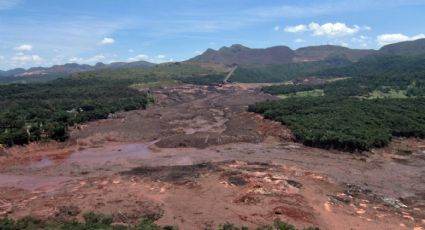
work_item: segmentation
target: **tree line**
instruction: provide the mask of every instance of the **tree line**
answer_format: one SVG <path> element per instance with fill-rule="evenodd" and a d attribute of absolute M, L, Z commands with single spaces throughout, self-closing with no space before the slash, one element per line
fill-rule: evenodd
<path fill-rule="evenodd" d="M 249 107 L 248 111 L 259 113 L 265 116 L 265 118 L 275 120 L 281 122 L 292 130 L 296 138 L 301 142 L 310 146 L 325 148 L 332 148 L 350 151 L 358 151 L 367 150 L 373 147 L 382 147 L 388 144 L 391 140 L 392 136 L 413 137 L 425 138 L 425 98 L 393 99 L 385 99 L 367 100 L 355 98 L 329 97 L 316 97 L 314 98 L 306 97 L 304 98 L 291 98 L 283 100 L 270 101 L 258 103 Z"/>

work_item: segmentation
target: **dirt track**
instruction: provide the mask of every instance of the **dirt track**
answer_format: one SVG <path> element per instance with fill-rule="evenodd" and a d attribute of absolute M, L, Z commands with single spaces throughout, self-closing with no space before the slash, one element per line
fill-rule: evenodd
<path fill-rule="evenodd" d="M 182 229 L 201 229 L 207 226 L 213 227 L 227 221 L 250 226 L 259 226 L 271 223 L 276 217 L 301 227 L 318 226 L 323 229 L 419 229 L 425 225 L 425 140 L 397 140 L 388 147 L 360 155 L 309 148 L 293 142 L 290 132 L 279 124 L 265 120 L 256 115 L 245 112 L 248 104 L 274 98 L 260 93 L 251 85 L 227 85 L 223 87 L 206 87 L 180 86 L 153 91 L 157 104 L 144 111 L 135 111 L 117 114 L 111 119 L 84 124 L 73 131 L 71 140 L 66 143 L 33 144 L 26 147 L 16 147 L 5 151 L 6 156 L 0 158 L 0 215 L 14 217 L 29 215 L 44 218 L 57 214 L 64 206 L 77 208 L 79 214 L 94 210 L 113 215 L 116 222 L 134 222 L 145 214 L 161 214 L 160 224 L 177 225 Z"/>

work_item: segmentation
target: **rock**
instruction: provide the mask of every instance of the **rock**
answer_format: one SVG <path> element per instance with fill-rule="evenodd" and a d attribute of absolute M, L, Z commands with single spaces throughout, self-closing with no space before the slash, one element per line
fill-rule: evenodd
<path fill-rule="evenodd" d="M 242 176 L 234 175 L 236 176 L 231 176 L 228 178 L 228 182 L 234 185 L 239 186 L 243 186 L 247 184 L 247 182 Z"/>
<path fill-rule="evenodd" d="M 76 217 L 77 215 L 81 213 L 81 211 L 79 207 L 75 206 L 60 206 L 58 212 L 57 211 L 56 216 L 62 218 L 67 219 L 72 217 Z"/>
<path fill-rule="evenodd" d="M 389 206 L 391 206 L 395 208 L 407 208 L 407 206 L 397 199 L 388 197 L 386 197 L 382 199 L 385 204 Z"/>
<path fill-rule="evenodd" d="M 296 181 L 292 180 L 287 180 L 287 183 L 292 186 L 300 189 L 301 188 L 304 186 L 300 183 Z"/>
<path fill-rule="evenodd" d="M 336 195 L 327 195 L 331 198 L 330 199 L 333 203 L 340 202 L 341 202 L 345 204 L 350 204 L 351 202 L 349 198 L 348 200 L 348 198 Z"/>
<path fill-rule="evenodd" d="M 345 193 L 352 196 L 356 196 L 362 194 L 369 194 L 373 192 L 370 189 L 364 188 L 360 186 L 352 184 L 346 184 L 347 190 L 346 188 Z"/>
<path fill-rule="evenodd" d="M 362 209 L 360 209 L 356 211 L 357 214 L 362 215 L 365 213 L 366 213 L 366 211 Z"/>
<path fill-rule="evenodd" d="M 6 156 L 7 154 L 6 149 L 7 148 L 3 147 L 4 146 L 0 144 L 0 158 L 2 156 Z"/>

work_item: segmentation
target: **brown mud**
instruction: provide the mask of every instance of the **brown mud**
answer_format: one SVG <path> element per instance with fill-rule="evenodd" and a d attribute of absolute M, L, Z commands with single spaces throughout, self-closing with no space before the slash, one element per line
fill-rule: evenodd
<path fill-rule="evenodd" d="M 69 212 L 78 217 L 89 210 L 112 215 L 115 222 L 134 223 L 144 215 L 160 215 L 159 224 L 178 226 L 182 229 L 201 229 L 227 222 L 254 227 L 270 224 L 276 217 L 300 227 L 317 226 L 324 229 L 425 229 L 425 141 L 414 139 L 395 139 L 388 147 L 361 154 L 355 154 L 311 148 L 294 142 L 290 131 L 278 123 L 266 120 L 257 115 L 245 112 L 248 104 L 275 98 L 260 92 L 256 86 L 245 84 L 220 87 L 177 86 L 152 90 L 157 104 L 143 110 L 115 114 L 113 118 L 81 125 L 73 130 L 71 139 L 64 143 L 40 143 L 2 150 L 0 158 L 0 216 L 14 218 L 30 215 L 40 218 L 47 218 Z"/>

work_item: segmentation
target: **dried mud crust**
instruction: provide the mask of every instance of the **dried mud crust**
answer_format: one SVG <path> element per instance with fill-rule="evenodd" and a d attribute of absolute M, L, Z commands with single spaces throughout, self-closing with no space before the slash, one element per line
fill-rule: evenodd
<path fill-rule="evenodd" d="M 97 211 L 114 216 L 115 221 L 133 223 L 144 215 L 163 215 L 159 222 L 165 225 L 175 225 L 183 229 L 197 229 L 204 227 L 214 227 L 226 220 L 234 223 L 256 227 L 271 223 L 276 217 L 301 227 L 317 226 L 323 229 L 343 229 L 348 226 L 354 229 L 398 229 L 401 225 L 411 228 L 423 225 L 422 207 L 409 205 L 418 204 L 418 196 L 410 201 L 390 199 L 366 185 L 336 183 L 333 179 L 325 175 L 306 170 L 292 164 L 288 165 L 251 161 L 231 161 L 198 163 L 187 165 L 153 166 L 139 166 L 108 176 L 98 176 L 94 171 L 65 182 L 57 186 L 46 186 L 35 189 L 1 188 L 0 215 L 14 218 L 29 215 L 41 218 L 46 218 L 59 215 L 64 209 L 79 210 L 76 218 L 81 218 L 82 212 Z M 292 151 L 299 151 L 300 159 L 307 156 L 301 153 L 307 149 L 291 147 Z M 228 149 L 228 154 L 242 151 Z M 408 207 L 400 206 L 399 201 Z M 252 153 L 246 156 L 252 157 Z"/>
<path fill-rule="evenodd" d="M 156 104 L 145 110 L 136 111 L 116 114 L 113 119 L 94 122 L 81 126 L 73 132 L 72 137 L 76 139 L 85 140 L 90 143 L 94 141 L 146 141 L 159 140 L 156 146 L 165 148 L 186 147 L 204 148 L 212 145 L 216 145 L 239 142 L 257 143 L 262 141 L 267 135 L 274 135 L 290 140 L 292 136 L 289 130 L 273 122 L 262 119 L 254 114 L 245 112 L 248 105 L 260 101 L 276 99 L 270 95 L 259 93 L 257 89 L 244 88 L 237 85 L 221 87 L 191 86 L 185 85 L 170 88 L 154 90 L 153 93 L 156 99 Z M 270 129 L 275 131 L 266 131 Z"/>

